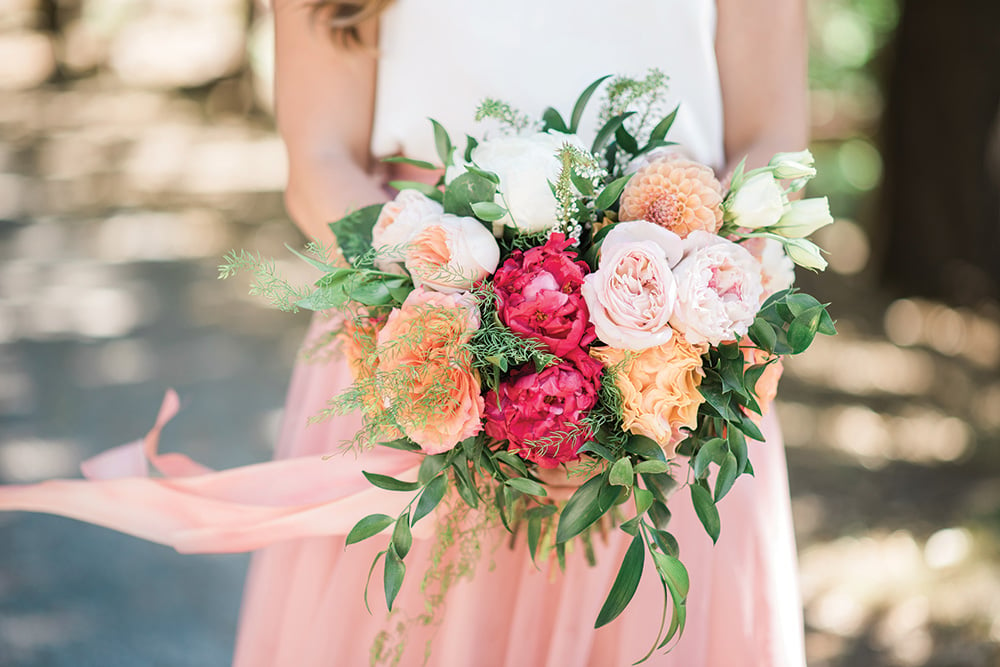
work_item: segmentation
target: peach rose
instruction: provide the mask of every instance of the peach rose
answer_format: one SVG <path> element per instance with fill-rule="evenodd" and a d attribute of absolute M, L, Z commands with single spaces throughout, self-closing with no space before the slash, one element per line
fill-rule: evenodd
<path fill-rule="evenodd" d="M 620 222 L 607 235 L 602 246 L 598 270 L 586 276 L 581 292 L 587 304 L 598 338 L 612 347 L 639 350 L 665 343 L 674 333 L 669 324 L 677 297 L 677 291 L 672 269 L 683 255 L 683 241 L 674 233 L 646 221 Z"/>
<path fill-rule="evenodd" d="M 679 336 L 674 336 L 668 343 L 636 353 L 614 348 L 593 348 L 590 354 L 608 368 L 618 367 L 607 376 L 613 378 L 622 395 L 623 426 L 628 432 L 649 437 L 659 443 L 668 457 L 674 455 L 676 446 L 686 435 L 681 429 L 696 427 L 698 407 L 704 401 L 698 389 L 704 375 L 701 356 L 708 346 L 694 346 Z"/>
<path fill-rule="evenodd" d="M 479 326 L 479 314 L 473 297 L 469 293 L 445 294 L 418 288 L 411 292 L 399 309 L 393 309 L 377 337 L 379 370 L 392 392 L 382 396 L 386 409 L 392 412 L 400 429 L 427 453 L 434 454 L 448 451 L 463 440 L 481 431 L 484 406 L 479 375 L 472 367 L 472 357 L 465 345 Z"/>
<path fill-rule="evenodd" d="M 457 292 L 467 290 L 494 272 L 499 262 L 500 252 L 497 242 L 492 233 L 474 218 L 444 214 L 423 220 L 423 227 L 409 238 L 405 253 L 405 265 L 417 286 L 424 286 L 440 292 Z"/>
<path fill-rule="evenodd" d="M 353 381 L 360 390 L 360 399 L 366 422 L 382 422 L 385 418 L 385 408 L 381 399 L 375 390 L 374 382 L 379 370 L 376 342 L 380 323 L 369 317 L 359 317 L 346 320 L 339 336 L 340 348 L 350 369 Z M 381 442 L 398 439 L 403 435 L 399 429 L 384 424 L 372 438 Z"/>

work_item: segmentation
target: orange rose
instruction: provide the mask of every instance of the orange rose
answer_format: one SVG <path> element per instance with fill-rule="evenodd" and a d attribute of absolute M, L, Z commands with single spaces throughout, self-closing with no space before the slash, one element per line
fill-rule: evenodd
<path fill-rule="evenodd" d="M 377 337 L 378 367 L 389 393 L 382 398 L 387 409 L 391 410 L 400 429 L 429 455 L 449 450 L 461 441 L 481 431 L 484 405 L 479 375 L 472 367 L 471 355 L 465 345 L 479 325 L 479 316 L 472 296 L 468 294 L 446 294 L 417 289 L 411 292 L 400 308 L 392 311 Z"/>
<path fill-rule="evenodd" d="M 681 427 L 695 428 L 698 408 L 704 399 L 698 390 L 703 375 L 701 356 L 707 346 L 694 346 L 679 336 L 675 336 L 665 344 L 645 349 L 638 353 L 614 348 L 593 348 L 590 353 L 607 368 L 618 367 L 611 375 L 622 394 L 623 427 L 629 432 L 650 437 L 661 445 L 668 457 L 673 455 L 677 444 L 685 437 Z"/>
<path fill-rule="evenodd" d="M 339 336 L 341 350 L 351 372 L 352 378 L 360 390 L 359 395 L 366 421 L 381 421 L 385 419 L 385 408 L 375 389 L 374 382 L 379 370 L 378 360 L 376 354 L 376 341 L 379 323 L 365 316 L 346 320 Z M 390 441 L 402 437 L 403 433 L 390 425 L 384 425 L 379 427 L 372 439 L 381 442 Z"/>

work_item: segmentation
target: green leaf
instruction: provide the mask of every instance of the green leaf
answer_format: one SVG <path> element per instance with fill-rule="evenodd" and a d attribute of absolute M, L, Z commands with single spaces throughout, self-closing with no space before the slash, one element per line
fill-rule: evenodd
<path fill-rule="evenodd" d="M 648 511 L 655 499 L 653 493 L 646 489 L 639 488 L 635 488 L 633 492 L 637 516 L 640 516 Z"/>
<path fill-rule="evenodd" d="M 703 444 L 696 454 L 692 465 L 694 474 L 696 478 L 702 478 L 707 471 L 709 463 L 718 461 L 725 445 L 725 441 L 720 438 L 712 438 Z"/>
<path fill-rule="evenodd" d="M 467 141 L 466 148 L 464 154 L 464 159 L 467 163 L 472 161 L 472 153 L 478 145 L 478 140 L 470 135 L 466 134 Z"/>
<path fill-rule="evenodd" d="M 635 473 L 652 473 L 656 474 L 661 473 L 667 473 L 670 469 L 670 465 L 663 461 L 655 460 L 645 460 L 640 462 L 634 466 Z"/>
<path fill-rule="evenodd" d="M 383 158 L 382 158 L 381 162 L 404 164 L 428 170 L 438 170 L 440 167 L 429 162 L 400 156 L 392 156 Z"/>
<path fill-rule="evenodd" d="M 649 140 L 649 144 L 644 148 L 643 152 L 649 149 L 654 142 L 663 141 L 676 118 L 679 109 L 679 105 L 669 114 L 660 121 L 653 129 L 650 134 Z"/>
<path fill-rule="evenodd" d="M 664 530 L 655 528 L 650 531 L 655 544 L 663 552 L 678 558 L 679 552 L 679 546 L 675 537 L 670 533 Z"/>
<path fill-rule="evenodd" d="M 690 589 L 690 581 L 688 573 L 685 567 L 678 558 L 666 553 L 653 552 L 653 559 L 658 571 L 668 584 L 677 590 L 681 598 L 686 598 Z"/>
<path fill-rule="evenodd" d="M 616 486 L 622 486 L 629 487 L 633 485 L 635 475 L 632 466 L 630 459 L 627 457 L 622 457 L 615 462 L 610 469 L 609 478 L 609 483 Z"/>
<path fill-rule="evenodd" d="M 662 530 L 668 526 L 671 519 L 672 515 L 667 505 L 659 500 L 655 500 L 647 512 L 655 527 Z"/>
<path fill-rule="evenodd" d="M 406 189 L 415 190 L 440 203 L 442 200 L 443 195 L 440 189 L 432 185 L 416 181 L 402 180 L 389 181 L 388 185 L 397 190 L 404 190 Z"/>
<path fill-rule="evenodd" d="M 568 129 L 563 119 L 557 110 L 552 107 L 547 107 L 542 114 L 542 119 L 544 124 L 543 131 L 552 130 L 562 133 L 567 133 Z"/>
<path fill-rule="evenodd" d="M 660 502 L 667 503 L 670 496 L 677 487 L 677 482 L 672 476 L 666 473 L 647 473 L 643 472 L 642 478 L 647 489 L 649 489 Z"/>
<path fill-rule="evenodd" d="M 460 496 L 470 507 L 474 508 L 478 507 L 479 500 L 479 496 L 469 474 L 467 459 L 463 456 L 457 457 L 451 466 L 454 473 L 456 482 L 456 486 Z"/>
<path fill-rule="evenodd" d="M 817 305 L 798 314 L 789 326 L 787 334 L 789 343 L 792 349 L 792 354 L 799 354 L 809 347 L 818 330 L 822 316 L 825 311 L 822 305 Z"/>
<path fill-rule="evenodd" d="M 493 456 L 513 468 L 523 476 L 529 475 L 523 459 L 509 451 L 505 450 L 501 450 L 494 452 Z"/>
<path fill-rule="evenodd" d="M 396 553 L 392 547 L 386 552 L 383 581 L 385 596 L 387 607 L 390 611 L 401 587 L 405 576 L 405 565 L 402 560 Z"/>
<path fill-rule="evenodd" d="M 405 451 L 421 451 L 421 447 L 407 438 L 401 438 L 396 440 L 380 443 L 380 445 L 394 449 Z"/>
<path fill-rule="evenodd" d="M 720 532 L 721 526 L 718 511 L 712 499 L 711 493 L 699 484 L 691 484 L 690 488 L 691 490 L 692 501 L 697 515 L 708 535 L 712 538 L 713 542 L 717 542 Z"/>
<path fill-rule="evenodd" d="M 476 217 L 485 221 L 492 222 L 501 219 L 507 214 L 507 210 L 494 202 L 472 202 L 471 207 Z"/>
<path fill-rule="evenodd" d="M 547 491 L 542 485 L 538 483 L 523 477 L 515 477 L 507 480 L 505 484 L 523 493 L 534 496 L 547 496 Z"/>
<path fill-rule="evenodd" d="M 622 126 L 627 119 L 637 112 L 629 111 L 613 117 L 605 123 L 605 124 L 597 133 L 590 152 L 593 154 L 599 153 L 608 143 L 618 128 Z"/>
<path fill-rule="evenodd" d="M 817 331 L 822 334 L 831 336 L 837 334 L 835 323 L 826 309 L 826 305 L 824 305 L 824 309 L 820 318 L 820 322 Z"/>
<path fill-rule="evenodd" d="M 616 129 L 615 134 L 616 140 L 619 146 L 630 155 L 634 156 L 640 152 L 638 144 L 635 138 L 622 126 L 621 126 Z"/>
<path fill-rule="evenodd" d="M 413 525 L 433 511 L 443 498 L 447 489 L 448 481 L 447 475 L 443 474 L 439 474 L 428 483 L 422 492 L 413 515 L 412 523 Z"/>
<path fill-rule="evenodd" d="M 368 600 L 368 591 L 372 575 L 378 562 L 388 551 L 384 550 L 379 552 L 373 560 L 368 574 L 366 580 L 363 596 L 364 603 L 367 611 L 371 614 L 371 609 Z"/>
<path fill-rule="evenodd" d="M 372 235 L 372 229 L 382 209 L 383 204 L 379 204 L 364 207 L 350 213 L 339 220 L 329 224 L 329 227 L 336 237 L 338 246 L 346 259 L 352 263 L 371 249 Z"/>
<path fill-rule="evenodd" d="M 594 93 L 597 89 L 610 75 L 605 75 L 589 85 L 581 94 L 574 105 L 571 116 L 569 129 L 570 133 L 575 133 L 578 131 L 583 114 L 588 103 Z"/>
<path fill-rule="evenodd" d="M 394 552 L 401 558 L 405 558 L 412 545 L 412 534 L 410 530 L 410 519 L 409 512 L 405 512 L 397 519 L 391 540 Z"/>
<path fill-rule="evenodd" d="M 588 452 L 596 454 L 601 458 L 609 462 L 613 462 L 616 460 L 612 451 L 607 447 L 597 441 L 591 440 L 592 441 L 585 442 L 578 451 L 578 453 L 586 453 Z"/>
<path fill-rule="evenodd" d="M 629 174 L 608 183 L 595 200 L 594 205 L 596 209 L 604 210 L 608 209 L 617 201 L 633 174 Z M 595 236 L 595 242 L 599 239 Z"/>
<path fill-rule="evenodd" d="M 769 352 L 773 352 L 776 342 L 776 336 L 773 326 L 763 318 L 757 317 L 749 328 L 748 333 L 751 340 L 759 347 Z"/>
<path fill-rule="evenodd" d="M 375 486 L 386 490 L 395 491 L 412 491 L 417 489 L 421 485 L 417 482 L 407 482 L 384 475 L 362 471 L 362 474 Z"/>
<path fill-rule="evenodd" d="M 321 261 L 314 257 L 302 253 L 286 243 L 285 248 L 302 260 L 316 268 L 329 274 L 333 274 L 338 275 L 344 273 L 345 269 L 336 267 Z M 345 271 L 350 274 L 350 269 Z"/>
<path fill-rule="evenodd" d="M 535 562 L 536 554 L 541 532 L 541 518 L 536 516 L 528 519 L 528 544 L 530 556 L 533 563 Z"/>
<path fill-rule="evenodd" d="M 470 171 L 460 175 L 449 183 L 444 193 L 443 204 L 445 212 L 460 216 L 474 216 L 475 212 L 472 206 L 473 203 L 489 202 L 493 203 L 496 195 L 496 184 L 483 176 Z"/>
<path fill-rule="evenodd" d="M 595 623 L 595 628 L 600 628 L 618 617 L 632 599 L 638 586 L 641 576 L 644 562 L 645 546 L 641 535 L 635 535 L 626 553 L 615 580 Z"/>
<path fill-rule="evenodd" d="M 610 509 L 618 494 L 618 488 L 608 485 L 603 475 L 598 474 L 585 481 L 569 499 L 560 516 L 556 537 L 557 543 L 564 543 L 577 535 L 594 523 Z"/>
<path fill-rule="evenodd" d="M 661 461 L 666 461 L 662 447 L 654 440 L 646 436 L 638 435 L 631 435 L 627 441 L 625 447 L 626 451 L 646 459 L 655 459 Z"/>
<path fill-rule="evenodd" d="M 628 534 L 634 536 L 638 534 L 641 519 L 641 515 L 638 515 L 620 524 L 619 528 Z"/>
<path fill-rule="evenodd" d="M 440 123 L 433 119 L 430 119 L 434 129 L 435 144 L 438 155 L 444 165 L 448 166 L 452 164 L 452 160 L 453 146 L 446 130 Z"/>
<path fill-rule="evenodd" d="M 442 471 L 447 464 L 448 453 L 433 455 L 425 455 L 419 469 L 417 481 L 421 486 L 425 485 Z"/>
<path fill-rule="evenodd" d="M 705 400 L 708 406 L 712 408 L 716 413 L 724 418 L 732 420 L 736 416 L 731 406 L 730 397 L 722 393 L 718 386 L 704 382 L 699 387 L 699 391 Z"/>
<path fill-rule="evenodd" d="M 759 442 L 764 442 L 764 436 L 757 425 L 749 416 L 740 411 L 739 418 L 738 428 L 748 437 Z"/>
<path fill-rule="evenodd" d="M 737 462 L 737 473 L 741 474 L 745 471 L 748 460 L 748 450 L 745 435 L 738 429 L 730 427 L 727 431 L 727 438 L 729 449 L 735 457 Z"/>
<path fill-rule="evenodd" d="M 363 518 L 357 522 L 348 534 L 346 538 L 346 545 L 350 545 L 362 541 L 379 533 L 393 523 L 394 519 L 388 515 L 382 514 L 372 514 Z"/>
<path fill-rule="evenodd" d="M 716 479 L 714 496 L 715 502 L 719 501 L 728 493 L 739 474 L 738 469 L 738 463 L 736 457 L 730 452 L 726 452 L 725 457 L 720 467 Z"/>

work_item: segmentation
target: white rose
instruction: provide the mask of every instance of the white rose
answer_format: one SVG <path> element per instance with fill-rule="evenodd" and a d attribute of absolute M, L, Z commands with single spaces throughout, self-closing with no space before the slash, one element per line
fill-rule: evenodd
<path fill-rule="evenodd" d="M 569 143 L 583 150 L 587 150 L 577 136 L 552 132 L 523 136 L 504 136 L 482 142 L 472 152 L 472 162 L 484 170 L 496 173 L 500 180 L 496 202 L 507 209 L 509 213 L 497 222 L 514 227 L 525 233 L 536 233 L 551 229 L 556 223 L 557 202 L 548 182 L 557 181 L 562 165 L 556 154 L 564 144 Z"/>
<path fill-rule="evenodd" d="M 787 202 L 782 189 L 770 173 L 763 172 L 755 175 L 744 182 L 732 193 L 732 197 L 725 206 L 725 220 L 734 222 L 737 226 L 752 229 L 767 227 L 776 223 L 786 210 Z"/>
<path fill-rule="evenodd" d="M 762 301 L 777 292 L 790 288 L 795 282 L 794 263 L 786 254 L 782 244 L 774 239 L 757 237 L 748 239 L 741 244 L 760 262 L 762 269 L 762 284 L 763 288 Z"/>
<path fill-rule="evenodd" d="M 803 238 L 809 236 L 817 230 L 834 222 L 829 209 L 829 204 L 826 197 L 810 198 L 792 202 L 789 209 L 773 227 L 771 231 L 787 238 Z"/>
<path fill-rule="evenodd" d="M 776 179 L 808 179 L 814 177 L 817 173 L 814 167 L 815 159 L 809 150 L 801 150 L 803 151 L 778 153 L 770 160 L 769 165 L 775 168 L 773 173 Z"/>
<path fill-rule="evenodd" d="M 670 323 L 692 344 L 707 342 L 713 345 L 746 334 L 759 309 L 763 290 L 760 264 L 744 247 L 712 234 L 698 230 L 693 232 L 685 239 L 686 255 L 673 270 L 678 290 L 678 297 Z"/>
<path fill-rule="evenodd" d="M 607 235 L 601 247 L 599 270 L 586 276 L 580 291 L 587 305 L 598 338 L 615 349 L 641 350 L 668 342 L 674 333 L 669 323 L 675 305 L 677 290 L 671 267 L 679 261 L 683 253 L 683 240 L 674 233 L 648 221 L 635 221 L 617 224 Z"/>
<path fill-rule="evenodd" d="M 415 190 L 405 189 L 400 191 L 394 199 L 384 205 L 372 229 L 372 245 L 378 253 L 374 264 L 383 271 L 391 271 L 404 259 L 407 244 L 412 236 L 422 228 L 425 220 L 443 215 L 443 206 Z"/>
<path fill-rule="evenodd" d="M 489 276 L 496 270 L 500 255 L 499 247 L 491 232 L 474 218 L 443 214 L 436 218 L 425 220 L 422 228 L 411 237 L 406 248 L 405 265 L 412 277 L 416 287 L 423 287 L 446 293 L 470 290 L 475 283 Z"/>

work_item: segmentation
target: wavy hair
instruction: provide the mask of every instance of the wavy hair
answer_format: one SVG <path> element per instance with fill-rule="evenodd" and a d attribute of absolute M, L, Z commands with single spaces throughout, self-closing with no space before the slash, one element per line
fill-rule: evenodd
<path fill-rule="evenodd" d="M 394 0 L 316 0 L 312 5 L 314 17 L 329 29 L 332 37 L 339 40 L 346 45 L 360 45 L 362 40 L 357 27 L 364 21 L 378 17 Z"/>

